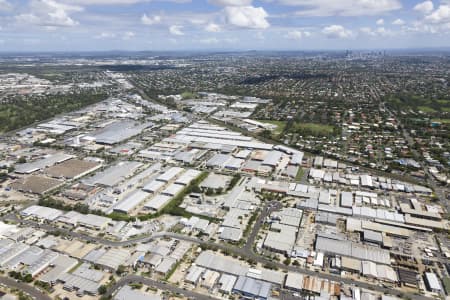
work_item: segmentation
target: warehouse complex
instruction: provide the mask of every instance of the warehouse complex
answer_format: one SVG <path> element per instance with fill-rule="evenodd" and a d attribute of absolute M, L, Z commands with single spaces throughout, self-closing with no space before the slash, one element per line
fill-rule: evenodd
<path fill-rule="evenodd" d="M 446 234 L 450 228 L 445 204 L 438 201 L 435 188 L 425 182 L 366 168 L 328 156 L 299 151 L 297 144 L 285 145 L 273 143 L 271 135 L 278 125 L 250 118 L 258 104 L 266 105 L 271 100 L 204 93 L 198 99 L 186 99 L 174 94 L 175 103 L 187 105 L 189 110 L 170 109 L 134 94 L 101 102 L 17 134 L 16 147 L 0 144 L 3 157 L 14 162 L 1 188 L 5 203 L 0 222 L 0 269 L 4 274 L 24 283 L 31 282 L 53 297 L 63 299 L 98 299 L 103 296 L 113 299 L 203 299 L 208 296 L 219 299 L 386 299 L 448 296 L 450 243 Z M 128 82 L 125 75 L 109 71 L 105 74 L 122 82 Z M 45 143 L 34 147 L 45 136 Z"/>

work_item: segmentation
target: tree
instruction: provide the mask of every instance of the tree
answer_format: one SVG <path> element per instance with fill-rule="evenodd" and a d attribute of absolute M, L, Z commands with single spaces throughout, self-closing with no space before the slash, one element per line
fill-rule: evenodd
<path fill-rule="evenodd" d="M 126 268 L 125 267 L 124 265 L 119 265 L 116 271 L 116 274 L 120 276 L 124 273 L 125 273 Z"/>
<path fill-rule="evenodd" d="M 266 130 L 263 130 L 260 134 L 262 137 L 267 138 L 271 138 L 271 136 L 272 132 L 270 130 L 264 129 Z"/>
<path fill-rule="evenodd" d="M 98 293 L 101 295 L 103 295 L 107 292 L 107 288 L 106 285 L 101 285 L 98 289 Z"/>
<path fill-rule="evenodd" d="M 283 264 L 288 265 L 290 265 L 291 261 L 291 260 L 289 257 L 287 258 L 283 261 Z"/>
<path fill-rule="evenodd" d="M 33 278 L 31 274 L 28 274 L 23 278 L 25 282 L 29 283 L 33 281 Z"/>

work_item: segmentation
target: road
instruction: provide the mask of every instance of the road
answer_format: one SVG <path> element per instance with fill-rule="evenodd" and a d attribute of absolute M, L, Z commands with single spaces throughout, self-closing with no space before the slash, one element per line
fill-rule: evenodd
<path fill-rule="evenodd" d="M 17 282 L 16 280 L 6 277 L 0 276 L 0 283 L 10 288 L 15 288 L 24 292 L 28 294 L 32 297 L 37 300 L 52 300 L 52 298 L 46 294 L 42 292 L 33 286 L 25 283 L 23 282 Z"/>
<path fill-rule="evenodd" d="M 266 218 L 274 211 L 281 208 L 281 206 L 280 202 L 276 201 L 271 201 L 265 205 L 258 217 L 255 221 L 254 225 L 250 234 L 247 238 L 247 240 L 243 248 L 245 251 L 249 251 L 251 252 L 255 241 L 260 229 Z"/>
<path fill-rule="evenodd" d="M 117 291 L 124 286 L 133 283 L 141 283 L 150 286 L 155 287 L 162 290 L 167 290 L 173 293 L 183 294 L 184 296 L 192 299 L 207 300 L 215 299 L 215 298 L 202 294 L 180 288 L 173 285 L 168 284 L 164 282 L 153 280 L 149 278 L 136 275 L 129 275 L 122 278 L 106 293 L 106 296 L 111 296 Z"/>
<path fill-rule="evenodd" d="M 290 271 L 312 276 L 316 276 L 320 278 L 351 285 L 356 285 L 359 287 L 387 294 L 395 295 L 420 300 L 429 298 L 419 295 L 408 293 L 403 293 L 398 290 L 384 287 L 374 284 L 341 277 L 341 276 L 329 273 L 318 272 L 294 266 L 287 266 L 279 262 L 266 258 L 255 253 L 252 249 L 252 244 L 248 243 L 245 247 L 240 248 L 229 244 L 212 242 L 208 241 L 203 241 L 197 238 L 169 232 L 159 232 L 152 235 L 125 241 L 112 241 L 85 235 L 65 229 L 61 229 L 48 224 L 42 224 L 29 220 L 19 220 L 16 216 L 8 215 L 2 218 L 11 221 L 21 222 L 27 225 L 40 228 L 49 231 L 60 231 L 68 236 L 113 247 L 128 246 L 138 243 L 143 243 L 164 237 L 168 237 L 195 243 L 206 248 L 222 250 L 231 254 L 236 255 L 244 259 L 254 261 L 264 265 L 269 265 L 277 268 L 283 271 Z M 259 220 L 259 226 L 261 226 L 260 219 L 262 215 L 267 215 L 267 209 L 261 213 Z M 250 236 L 256 236 L 258 231 L 254 228 Z"/>

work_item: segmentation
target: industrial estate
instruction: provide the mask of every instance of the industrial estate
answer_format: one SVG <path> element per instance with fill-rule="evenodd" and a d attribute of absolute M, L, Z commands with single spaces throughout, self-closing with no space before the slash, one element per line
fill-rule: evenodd
<path fill-rule="evenodd" d="M 408 88 L 397 83 L 403 79 L 385 77 L 380 73 L 354 73 L 347 75 L 357 80 L 366 76 L 383 78 L 372 85 L 358 86 L 335 78 L 331 69 L 296 78 L 255 76 L 271 64 L 278 70 L 285 68 L 319 69 L 324 64 L 378 65 L 387 60 L 392 72 L 411 74 L 403 70 L 423 67 L 383 53 L 354 54 L 346 52 L 339 57 L 320 54 L 278 62 L 271 57 L 235 57 L 233 62 L 220 57 L 154 59 L 82 59 L 48 61 L 42 58 L 31 67 L 4 60 L 5 69 L 0 77 L 0 94 L 6 109 L 1 111 L 3 131 L 0 143 L 1 184 L 0 191 L 0 278 L 2 299 L 102 299 L 129 300 L 186 299 L 443 299 L 450 294 L 450 246 L 448 200 L 448 173 L 450 164 L 448 59 L 444 62 L 427 61 L 434 75 L 409 83 L 417 89 L 428 80 L 443 85 L 439 90 L 443 109 L 438 112 L 433 100 L 417 107 L 401 98 L 386 100 L 397 89 Z M 206 72 L 223 72 L 225 78 L 217 89 L 195 77 Z M 75 71 L 74 76 L 60 70 L 74 64 L 82 67 L 103 66 L 99 71 Z M 242 72 L 228 65 L 241 60 L 243 69 L 249 66 L 246 83 L 238 79 Z M 53 73 L 39 74 L 34 67 L 46 65 Z M 252 89 L 231 90 L 231 80 Z M 131 67 L 144 64 L 152 69 L 140 72 Z M 64 97 L 66 107 L 58 106 L 57 97 Z M 26 104 L 13 104 L 31 102 L 35 108 L 27 110 Z M 40 112 L 46 104 L 55 111 Z M 281 94 L 271 93 L 277 83 Z M 76 97 L 84 99 L 82 105 L 73 101 Z M 317 94 L 331 100 L 316 100 Z M 192 80 L 183 87 L 181 82 Z"/>

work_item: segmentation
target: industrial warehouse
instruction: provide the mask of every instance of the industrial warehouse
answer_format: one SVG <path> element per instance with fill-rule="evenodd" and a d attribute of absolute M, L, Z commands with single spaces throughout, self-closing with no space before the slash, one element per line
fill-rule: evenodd
<path fill-rule="evenodd" d="M 196 111 L 215 111 L 211 117 L 200 117 L 190 112 L 167 108 L 134 94 L 94 104 L 86 110 L 69 113 L 66 117 L 18 135 L 22 141 L 33 140 L 33 134 L 45 135 L 61 122 L 75 125 L 46 137 L 54 140 L 35 151 L 25 145 L 19 150 L 3 147 L 4 157 L 23 157 L 2 186 L 4 193 L 23 200 L 3 208 L 0 230 L 0 269 L 25 285 L 32 282 L 50 296 L 64 299 L 98 299 L 105 296 L 114 299 L 203 299 L 208 296 L 217 299 L 386 299 L 445 296 L 447 292 L 450 246 L 445 237 L 449 227 L 445 206 L 436 201 L 433 188 L 427 184 L 353 165 L 335 158 L 300 151 L 293 145 L 277 144 L 252 133 L 276 129 L 275 125 L 253 120 L 243 110 L 256 108 L 241 97 L 212 100 L 222 96 L 206 94 L 212 99 L 196 106 L 192 101 L 185 101 Z M 221 114 L 234 116 L 247 115 L 241 121 L 230 125 L 216 117 Z"/>

